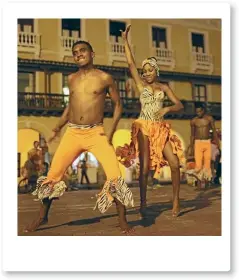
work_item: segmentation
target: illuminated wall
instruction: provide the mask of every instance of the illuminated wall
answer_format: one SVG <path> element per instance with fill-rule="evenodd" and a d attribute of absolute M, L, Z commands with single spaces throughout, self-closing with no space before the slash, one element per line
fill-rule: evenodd
<path fill-rule="evenodd" d="M 39 132 L 36 131 L 32 129 L 22 129 L 18 130 L 18 153 L 21 153 L 21 168 L 27 160 L 28 159 L 27 156 L 28 151 L 33 148 L 33 142 L 35 141 L 39 141 Z"/>

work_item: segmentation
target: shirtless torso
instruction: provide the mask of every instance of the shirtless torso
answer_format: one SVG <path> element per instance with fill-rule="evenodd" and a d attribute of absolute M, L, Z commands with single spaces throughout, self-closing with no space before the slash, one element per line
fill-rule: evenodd
<path fill-rule="evenodd" d="M 78 72 L 71 74 L 68 78 L 70 92 L 69 113 L 69 122 L 76 124 L 94 124 L 99 123 L 103 121 L 104 113 L 104 104 L 106 96 L 106 92 L 111 83 L 111 76 L 104 72 L 100 70 L 94 68 L 89 71 L 85 73 Z"/>
<path fill-rule="evenodd" d="M 210 139 L 210 130 L 213 129 L 212 125 L 213 119 L 212 117 L 208 115 L 204 115 L 202 118 L 196 117 L 193 120 L 192 118 L 191 124 L 192 130 L 194 135 L 192 135 L 194 139 L 206 140 Z"/>

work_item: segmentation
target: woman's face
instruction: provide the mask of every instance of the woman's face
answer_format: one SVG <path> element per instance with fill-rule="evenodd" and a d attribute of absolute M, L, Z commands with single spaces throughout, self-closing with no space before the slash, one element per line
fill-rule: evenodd
<path fill-rule="evenodd" d="M 155 82 L 157 79 L 157 73 L 155 68 L 148 63 L 144 65 L 143 70 L 143 78 L 146 82 L 150 84 L 151 83 Z"/>

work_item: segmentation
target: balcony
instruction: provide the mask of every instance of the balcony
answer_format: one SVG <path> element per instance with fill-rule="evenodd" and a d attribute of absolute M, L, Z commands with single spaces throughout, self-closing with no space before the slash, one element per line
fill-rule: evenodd
<path fill-rule="evenodd" d="M 197 52 L 192 52 L 192 64 L 193 72 L 196 72 L 196 70 L 204 70 L 209 71 L 210 75 L 213 71 L 213 64 L 212 55 L 206 54 L 207 53 Z"/>
<path fill-rule="evenodd" d="M 110 42 L 109 45 L 109 63 L 112 65 L 114 61 L 117 62 L 127 62 L 125 54 L 125 46 L 123 41 L 122 40 L 119 42 L 115 42 L 112 40 L 114 42 Z M 131 45 L 131 49 L 134 56 L 135 51 L 134 47 L 135 46 Z"/>
<path fill-rule="evenodd" d="M 19 31 L 18 34 L 18 52 L 31 53 L 35 54 L 35 58 L 39 58 L 40 52 L 40 35 L 35 33 L 29 32 L 23 32 Z"/>
<path fill-rule="evenodd" d="M 60 40 L 61 42 L 61 56 L 63 60 L 65 56 L 69 56 L 72 57 L 72 47 L 74 43 L 80 40 L 81 40 L 81 39 L 77 37 L 61 36 Z"/>
<path fill-rule="evenodd" d="M 162 66 L 167 66 L 174 70 L 175 67 L 175 63 L 174 52 L 171 50 L 165 48 L 161 48 L 153 47 L 152 50 L 152 56 L 156 57 L 159 65 Z"/>
<path fill-rule="evenodd" d="M 30 93 L 23 93 L 19 92 L 18 95 L 18 116 L 23 115 L 27 116 L 31 115 L 36 116 L 61 116 L 64 109 L 67 105 L 69 101 L 69 96 L 60 94 L 52 94 Z M 122 98 L 123 111 L 122 116 L 124 118 L 137 118 L 140 112 L 140 102 L 138 98 Z M 182 100 L 185 109 L 178 112 L 174 112 L 166 115 L 166 119 L 192 119 L 195 115 L 195 106 L 194 101 L 188 101 Z M 221 120 L 221 103 L 209 102 L 207 104 L 207 112 L 213 116 L 217 120 Z M 113 105 L 110 99 L 106 99 L 105 106 L 105 117 L 113 117 Z M 164 105 L 167 106 L 171 106 L 171 101 L 165 100 Z"/>
<path fill-rule="evenodd" d="M 109 58 L 111 65 L 113 61 L 121 61 L 126 62 L 125 52 L 125 48 L 124 43 L 111 42 L 109 45 L 110 50 L 109 51 Z"/>

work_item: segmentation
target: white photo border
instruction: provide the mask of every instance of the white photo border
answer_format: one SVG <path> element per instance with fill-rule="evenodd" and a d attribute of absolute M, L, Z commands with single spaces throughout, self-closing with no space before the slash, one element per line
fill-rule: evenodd
<path fill-rule="evenodd" d="M 3 89 L 2 93 L 3 131 L 2 147 L 3 163 L 2 201 L 3 213 L 2 227 L 3 239 L 3 271 L 10 271 L 230 271 L 230 124 L 230 84 L 230 5 L 225 3 L 164 3 L 152 2 L 138 3 L 136 8 L 135 3 L 98 3 L 74 3 L 72 7 L 67 3 L 14 3 L 6 5 L 3 10 L 3 34 L 2 47 L 3 51 L 2 64 L 2 70 Z M 214 18 L 222 18 L 222 112 L 223 116 L 222 123 L 223 146 L 222 221 L 222 236 L 172 237 L 161 236 L 139 237 L 55 237 L 17 236 L 17 203 L 15 170 L 17 170 L 17 39 L 17 18 L 71 18 L 99 18 L 99 10 L 101 18 Z M 142 265 L 142 250 L 146 262 Z M 47 246 L 50 250 L 48 255 L 44 252 Z M 117 255 L 113 252 L 117 246 Z M 174 259 L 174 250 L 177 252 Z"/>

